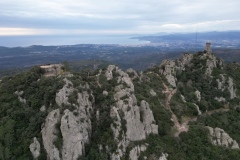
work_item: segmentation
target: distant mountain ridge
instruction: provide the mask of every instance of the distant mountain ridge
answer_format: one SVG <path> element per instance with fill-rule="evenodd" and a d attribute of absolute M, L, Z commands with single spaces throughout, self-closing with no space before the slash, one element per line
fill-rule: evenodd
<path fill-rule="evenodd" d="M 149 36 L 145 36 L 133 37 L 131 38 L 136 39 L 143 40 L 153 42 L 159 42 L 162 40 L 187 40 L 191 41 L 196 39 L 196 35 L 198 40 L 240 40 L 240 31 L 221 31 L 223 32 L 218 31 L 214 31 L 212 32 L 201 32 L 183 33 L 174 33 L 166 35 L 161 35 L 153 36 L 155 35 Z"/>

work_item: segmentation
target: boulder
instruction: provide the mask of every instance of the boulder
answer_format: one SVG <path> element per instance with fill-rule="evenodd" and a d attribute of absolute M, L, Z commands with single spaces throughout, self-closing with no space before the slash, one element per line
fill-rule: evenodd
<path fill-rule="evenodd" d="M 40 153 L 40 144 L 37 139 L 38 138 L 34 137 L 33 142 L 34 143 L 31 143 L 29 147 L 31 152 L 34 159 L 37 159 L 39 157 Z"/>

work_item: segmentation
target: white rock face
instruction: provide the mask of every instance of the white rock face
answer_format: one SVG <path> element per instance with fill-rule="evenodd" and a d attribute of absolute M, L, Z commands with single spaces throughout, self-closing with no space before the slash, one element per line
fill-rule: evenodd
<path fill-rule="evenodd" d="M 25 99 L 22 97 L 24 93 L 23 91 L 15 91 L 14 93 L 17 95 L 20 102 L 26 104 L 26 99 Z"/>
<path fill-rule="evenodd" d="M 160 159 L 158 160 L 167 160 L 168 154 L 166 153 L 162 153 L 162 156 L 158 158 Z"/>
<path fill-rule="evenodd" d="M 212 143 L 212 144 L 220 146 L 224 146 L 232 149 L 238 149 L 239 147 L 238 143 L 234 140 L 222 129 L 218 128 L 214 128 L 207 126 L 208 130 L 209 130 L 210 136 Z"/>
<path fill-rule="evenodd" d="M 41 112 L 45 112 L 46 110 L 46 108 L 44 104 L 40 109 Z"/>
<path fill-rule="evenodd" d="M 131 78 L 133 79 L 138 78 L 136 77 L 140 77 L 139 76 L 136 71 L 131 68 L 129 69 L 127 69 L 126 73 L 127 73 L 135 75 Z"/>
<path fill-rule="evenodd" d="M 158 94 L 152 89 L 151 88 L 150 93 L 152 96 L 156 96 Z"/>
<path fill-rule="evenodd" d="M 200 101 L 201 99 L 201 93 L 197 90 L 196 89 L 195 93 L 197 100 Z"/>
<path fill-rule="evenodd" d="M 68 160 L 77 160 L 80 156 L 85 154 L 85 143 L 89 143 L 90 137 L 92 130 L 91 121 L 92 103 L 89 99 L 91 95 L 86 91 L 81 92 L 83 93 L 78 93 L 77 98 L 77 104 L 71 104 L 73 108 L 76 108 L 71 111 L 66 108 L 61 116 L 59 109 L 50 112 L 45 121 L 45 124 L 42 130 L 43 143 L 48 155 L 48 159 L 53 160 L 61 160 L 59 159 Z M 64 80 L 66 83 L 60 91 L 56 95 L 56 102 L 58 105 L 65 104 L 70 104 L 67 100 L 69 95 L 75 90 L 72 86 L 70 81 L 65 78 Z M 59 151 L 54 144 L 54 141 L 61 137 L 57 137 L 57 135 L 56 125 L 58 122 L 60 126 L 60 131 L 62 136 L 62 145 Z M 86 84 L 85 86 L 79 86 L 86 90 L 90 87 Z"/>
<path fill-rule="evenodd" d="M 218 101 L 219 102 L 225 102 L 227 100 L 223 97 L 215 97 L 214 99 Z"/>
<path fill-rule="evenodd" d="M 55 100 L 59 107 L 60 106 L 63 104 L 70 104 L 68 101 L 68 96 L 71 95 L 74 89 L 73 90 L 73 85 L 71 81 L 70 81 L 66 78 L 64 78 L 65 84 L 62 89 L 60 89 L 58 93 L 57 92 Z"/>
<path fill-rule="evenodd" d="M 105 75 L 107 79 L 107 80 L 111 80 L 113 77 L 112 71 L 117 67 L 114 65 L 109 65 L 105 73 Z"/>
<path fill-rule="evenodd" d="M 183 102 L 186 103 L 185 97 L 181 94 L 182 95 L 180 95 Z"/>
<path fill-rule="evenodd" d="M 213 68 L 217 67 L 217 60 L 215 56 L 211 54 L 206 54 L 204 55 L 209 57 L 208 58 L 206 62 L 206 66 L 207 68 L 205 74 L 210 76 L 212 74 Z"/>
<path fill-rule="evenodd" d="M 149 105 L 146 101 L 141 101 L 141 105 L 137 107 L 137 100 L 134 94 L 134 86 L 131 79 L 128 74 L 117 68 L 116 67 L 116 71 L 119 76 L 117 77 L 119 85 L 116 86 L 115 89 L 114 99 L 118 102 L 111 108 L 110 115 L 114 121 L 114 124 L 111 125 L 114 135 L 115 140 L 118 144 L 118 148 L 115 153 L 112 153 L 111 158 L 113 160 L 120 160 L 123 155 L 125 154 L 127 146 L 129 145 L 130 141 L 136 141 L 145 139 L 151 133 L 158 134 L 158 127 L 155 123 L 154 117 Z M 124 124 L 124 126 L 121 125 Z"/>
<path fill-rule="evenodd" d="M 228 90 L 230 93 L 230 99 L 232 99 L 236 97 L 236 89 L 234 87 L 233 79 L 230 77 L 229 76 L 228 83 Z"/>
<path fill-rule="evenodd" d="M 34 159 L 37 159 L 39 157 L 40 153 L 40 144 L 37 139 L 35 136 L 33 140 L 35 141 L 31 144 L 30 145 L 29 147 L 31 152 Z"/>
<path fill-rule="evenodd" d="M 142 152 L 146 151 L 147 148 L 146 145 L 140 145 L 142 146 L 137 145 L 139 146 L 134 147 L 130 152 L 129 156 L 130 160 L 138 160 L 139 157 L 141 153 Z"/>
<path fill-rule="evenodd" d="M 194 103 L 192 104 L 195 105 L 198 113 L 198 115 L 202 115 L 202 113 L 199 108 L 199 106 Z"/>
<path fill-rule="evenodd" d="M 230 99 L 232 99 L 236 97 L 236 88 L 234 86 L 233 80 L 230 76 L 228 79 L 228 81 L 226 81 L 226 79 L 224 75 L 222 74 L 220 74 L 220 79 L 218 79 L 216 80 L 218 84 L 218 89 L 222 91 L 227 90 L 229 91 L 230 95 Z M 224 99 L 216 97 L 215 99 L 219 101 L 224 101 Z M 227 82 L 227 86 L 226 84 Z"/>
<path fill-rule="evenodd" d="M 107 96 L 108 94 L 108 92 L 107 91 L 103 91 L 103 95 Z"/>
<path fill-rule="evenodd" d="M 82 93 L 78 93 L 78 97 L 77 101 L 79 105 L 80 106 L 75 105 L 76 109 L 72 112 L 67 109 L 65 110 L 63 115 L 61 119 L 61 131 L 63 138 L 62 155 L 62 159 L 67 160 L 77 160 L 79 156 L 84 155 L 85 153 L 85 144 L 89 142 L 92 129 L 91 122 L 90 117 L 91 119 L 92 106 L 92 104 L 89 100 L 89 95 L 87 91 L 83 91 Z M 85 87 L 88 88 L 88 86 Z"/>
<path fill-rule="evenodd" d="M 175 61 L 171 60 L 165 60 L 161 63 L 160 68 L 164 68 L 162 69 L 160 69 L 160 73 L 164 75 L 166 78 L 168 82 L 172 87 L 176 87 L 176 81 L 177 83 L 176 75 L 176 71 L 184 71 L 185 69 L 185 65 L 188 65 L 191 61 L 193 58 L 193 54 L 184 54 L 181 59 Z"/>
<path fill-rule="evenodd" d="M 54 144 L 54 141 L 59 137 L 55 136 L 57 135 L 56 125 L 60 120 L 60 114 L 59 109 L 58 109 L 51 111 L 46 118 L 44 126 L 42 129 L 42 138 L 44 147 L 47 153 L 47 156 L 49 160 L 60 160 L 60 156 L 59 151 Z"/>
<path fill-rule="evenodd" d="M 163 67 L 165 68 L 160 71 L 166 78 L 169 83 L 172 87 L 176 87 L 176 80 L 174 76 L 176 75 L 176 66 L 175 61 L 164 60 L 160 66 L 160 67 L 165 66 Z"/>

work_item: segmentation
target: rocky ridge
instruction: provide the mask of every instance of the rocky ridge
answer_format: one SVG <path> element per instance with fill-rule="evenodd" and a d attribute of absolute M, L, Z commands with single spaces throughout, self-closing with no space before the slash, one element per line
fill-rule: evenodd
<path fill-rule="evenodd" d="M 239 146 L 235 139 L 234 141 L 223 129 L 222 129 L 215 127 L 217 128 L 213 128 L 208 126 L 207 127 L 209 131 L 210 136 L 212 144 L 216 145 L 223 146 L 234 149 L 239 149 Z"/>
<path fill-rule="evenodd" d="M 141 105 L 137 107 L 137 100 L 134 94 L 134 86 L 131 79 L 128 74 L 117 67 L 112 65 L 107 68 L 106 75 L 107 79 L 110 80 L 113 78 L 113 69 L 118 76 L 116 77 L 118 84 L 115 88 L 114 98 L 116 102 L 116 105 L 112 106 L 110 115 L 114 120 L 114 124 L 110 125 L 114 133 L 114 138 L 118 145 L 117 154 L 113 153 L 112 155 L 112 159 L 117 160 L 121 158 L 125 153 L 128 146 L 131 141 L 137 141 L 146 139 L 146 136 L 151 133 L 158 134 L 158 127 L 155 123 L 154 117 L 149 105 L 146 101 L 141 101 Z"/>
<path fill-rule="evenodd" d="M 64 77 L 65 85 L 59 91 L 56 95 L 56 103 L 60 106 L 68 105 L 72 105 L 73 109 L 71 111 L 68 109 L 63 110 L 63 113 L 60 113 L 60 109 L 53 110 L 47 115 L 46 121 L 42 130 L 43 143 L 46 150 L 48 154 L 49 160 L 59 159 L 70 160 L 78 159 L 80 156 L 85 154 L 85 144 L 89 143 L 92 128 L 91 123 L 92 102 L 88 99 L 91 95 L 86 91 L 78 92 L 77 95 L 77 103 L 72 104 L 68 101 L 68 97 L 76 90 L 73 86 L 72 82 Z M 89 89 L 89 85 L 81 86 L 85 90 Z M 56 141 L 62 141 L 59 147 L 56 146 Z M 59 125 L 59 128 L 55 127 Z"/>

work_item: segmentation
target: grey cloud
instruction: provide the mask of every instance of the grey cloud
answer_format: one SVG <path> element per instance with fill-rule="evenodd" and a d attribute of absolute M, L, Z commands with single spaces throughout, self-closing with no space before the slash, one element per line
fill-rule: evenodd
<path fill-rule="evenodd" d="M 39 1 L 41 0 L 24 0 L 20 1 L 14 0 L 8 0 L 10 1 L 0 2 L 0 27 L 12 27 L 44 29 L 70 29 L 105 30 L 117 30 L 126 29 L 133 30 L 148 25 L 158 27 L 167 24 L 177 24 L 182 25 L 189 24 L 204 23 L 210 21 L 214 22 L 224 20 L 240 20 L 239 16 L 240 12 L 239 8 L 240 4 L 240 0 L 232 0 L 227 2 L 223 0 L 190 0 L 173 0 L 169 1 L 163 0 L 154 1 L 144 0 L 123 0 L 119 1 L 103 0 L 85 0 L 81 1 L 77 0 L 53 0 L 49 1 L 45 0 Z M 226 30 L 232 29 L 231 28 L 230 24 Z"/>

